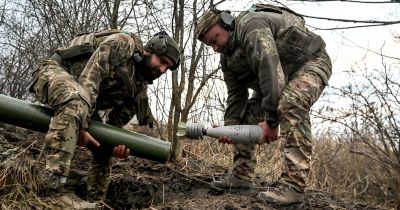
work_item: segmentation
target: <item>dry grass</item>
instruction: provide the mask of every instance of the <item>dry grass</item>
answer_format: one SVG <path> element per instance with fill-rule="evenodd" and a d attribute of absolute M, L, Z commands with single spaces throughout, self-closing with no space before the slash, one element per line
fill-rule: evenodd
<path fill-rule="evenodd" d="M 338 197 L 350 200 L 359 200 L 371 204 L 391 208 L 395 205 L 395 199 L 394 190 L 398 190 L 393 187 L 393 181 L 389 174 L 378 164 L 366 158 L 350 152 L 350 145 L 338 143 L 331 139 L 319 139 L 314 142 L 314 152 L 312 168 L 309 175 L 308 189 L 328 192 Z M 209 164 L 216 164 L 228 168 L 232 168 L 233 164 L 233 147 L 229 145 L 223 145 L 212 139 L 199 141 L 193 140 L 185 140 L 183 144 L 184 152 L 197 159 L 199 159 Z M 260 177 L 268 181 L 273 181 L 277 179 L 281 172 L 280 147 L 283 141 L 279 141 L 269 145 L 264 145 L 257 147 L 256 156 L 257 160 L 256 173 L 256 177 Z"/>
<path fill-rule="evenodd" d="M 395 200 L 393 191 L 399 189 L 393 188 L 393 180 L 380 165 L 366 158 L 350 152 L 350 146 L 346 144 L 341 144 L 329 139 L 320 139 L 315 142 L 313 165 L 309 178 L 309 189 L 329 192 L 339 197 L 351 200 L 358 199 L 373 205 L 379 205 L 385 207 L 393 207 Z M 51 198 L 38 197 L 37 193 L 42 182 L 40 174 L 42 174 L 43 167 L 43 162 L 35 162 L 28 150 L 33 147 L 40 147 L 40 143 L 35 141 L 28 146 L 19 147 L 17 151 L 14 151 L 12 156 L 0 164 L 0 191 L 1 209 L 29 209 L 33 208 L 42 209 L 61 209 L 60 204 Z M 223 145 L 212 139 L 199 141 L 193 140 L 185 140 L 182 145 L 187 159 L 194 159 L 201 160 L 204 165 L 200 172 L 207 172 L 208 166 L 213 168 L 216 164 L 226 168 L 232 168 L 233 158 L 233 147 L 228 145 Z M 272 181 L 277 179 L 281 171 L 280 152 L 281 140 L 272 144 L 258 147 L 256 153 L 257 160 L 256 177 L 260 177 L 266 181 Z M 215 176 L 221 176 L 224 174 L 219 174 Z"/>
<path fill-rule="evenodd" d="M 184 143 L 182 144 L 184 152 L 190 155 L 211 165 L 216 164 L 222 166 L 226 168 L 231 168 L 233 163 L 233 155 L 234 147 L 230 145 L 225 145 L 219 143 L 213 139 L 206 138 L 206 140 L 184 140 Z M 257 163 L 255 171 L 256 175 L 257 176 L 265 178 L 266 181 L 271 181 L 277 179 L 279 175 L 281 170 L 280 159 L 280 141 L 268 145 L 264 145 L 256 148 L 256 153 Z"/>
<path fill-rule="evenodd" d="M 320 139 L 316 141 L 314 163 L 309 178 L 310 187 L 312 188 L 329 192 L 339 197 L 354 200 L 361 200 L 374 205 L 378 205 L 386 207 L 394 207 L 396 202 L 395 193 L 396 187 L 393 187 L 395 181 L 385 169 L 379 164 L 368 158 L 350 152 L 350 145 L 346 143 L 339 143 L 330 139 Z"/>
<path fill-rule="evenodd" d="M 0 163 L 0 191 L 1 209 L 30 209 L 34 208 L 39 209 L 58 209 L 60 205 L 53 205 L 51 199 L 38 197 L 37 193 L 43 181 L 40 175 L 44 169 L 42 165 L 37 163 L 27 151 L 38 142 L 35 141 L 30 145 L 22 150 L 19 146 L 15 153 L 4 161 Z"/>

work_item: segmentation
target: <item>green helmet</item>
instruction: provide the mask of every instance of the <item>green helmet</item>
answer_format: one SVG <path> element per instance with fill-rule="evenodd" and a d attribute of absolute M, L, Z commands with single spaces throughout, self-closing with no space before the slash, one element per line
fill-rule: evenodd
<path fill-rule="evenodd" d="M 147 52 L 153 53 L 159 56 L 165 56 L 169 58 L 173 61 L 174 65 L 170 67 L 171 70 L 175 70 L 179 67 L 180 61 L 180 52 L 178 44 L 177 44 L 173 38 L 168 35 L 165 31 L 161 31 L 161 32 L 155 34 L 151 40 L 147 42 L 147 43 L 144 48 Z"/>
<path fill-rule="evenodd" d="M 212 26 L 216 25 L 218 22 L 225 30 L 229 31 L 231 31 L 234 29 L 235 25 L 235 17 L 230 14 L 232 13 L 228 10 L 223 11 L 215 8 L 211 8 L 211 9 L 203 14 L 199 19 L 197 25 L 197 39 L 201 40 L 206 33 L 210 30 Z"/>
<path fill-rule="evenodd" d="M 201 40 L 203 37 L 208 31 L 213 26 L 219 22 L 219 14 L 214 10 L 209 10 L 205 12 L 204 12 L 202 16 L 198 19 L 196 29 L 197 39 Z"/>

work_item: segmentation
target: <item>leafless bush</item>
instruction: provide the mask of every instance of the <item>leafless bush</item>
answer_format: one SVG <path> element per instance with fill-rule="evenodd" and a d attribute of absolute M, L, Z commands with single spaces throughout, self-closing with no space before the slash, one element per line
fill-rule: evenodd
<path fill-rule="evenodd" d="M 351 180 L 356 182 L 361 179 L 365 179 L 371 187 L 375 182 L 382 184 L 380 187 L 392 190 L 392 199 L 397 202 L 396 207 L 400 208 L 400 132 L 399 128 L 400 105 L 399 84 L 398 64 L 388 66 L 382 58 L 382 69 L 370 69 L 366 66 L 360 69 L 348 71 L 349 84 L 345 86 L 337 88 L 332 88 L 333 95 L 331 97 L 332 100 L 341 101 L 340 108 L 338 102 L 335 106 L 327 105 L 316 113 L 317 117 L 332 123 L 333 131 L 338 136 L 347 143 L 347 150 L 354 155 L 359 155 L 369 160 L 363 162 L 365 165 L 357 167 L 364 167 L 364 171 L 357 171 L 361 173 L 369 174 L 377 170 L 381 175 L 376 177 L 356 175 L 351 177 L 345 174 L 341 174 L 342 177 L 349 177 L 349 181 Z M 365 190 L 353 188 L 355 195 L 369 190 L 368 186 L 364 186 Z M 349 162 L 349 166 L 348 174 L 352 171 L 354 163 Z M 379 183 L 383 176 L 389 183 Z M 343 183 L 343 187 L 349 188 L 349 183 Z M 373 168 L 369 168 L 376 164 L 380 165 Z M 376 192 L 381 192 L 378 187 Z M 384 195 L 379 197 L 385 199 Z M 345 157 L 349 157 L 348 153 Z"/>
<path fill-rule="evenodd" d="M 384 167 L 377 162 L 372 161 L 368 158 L 351 152 L 352 148 L 351 144 L 345 141 L 339 141 L 331 136 L 327 136 L 316 141 L 315 150 L 314 163 L 309 178 L 309 186 L 310 190 L 320 190 L 325 191 L 349 200 L 356 199 L 375 205 L 379 205 L 389 207 L 394 207 L 396 200 L 396 189 L 393 185 L 394 179 L 385 171 Z"/>
<path fill-rule="evenodd" d="M 17 147 L 13 148 L 13 153 L 2 162 L 0 164 L 0 189 L 1 209 L 28 209 L 35 207 L 42 209 L 53 209 L 58 207 L 52 206 L 49 202 L 43 201 L 46 199 L 39 198 L 37 194 L 43 183 L 45 181 L 42 176 L 44 169 L 43 165 L 39 164 L 34 160 L 33 160 L 29 150 L 33 145 L 37 145 L 38 141 L 35 141 L 25 148 Z M 3 155 L 8 151 L 1 150 Z M 4 143 L 4 139 L 0 139 L 3 145 Z"/>
<path fill-rule="evenodd" d="M 31 82 L 31 77 L 30 75 L 39 62 L 53 53 L 56 48 L 66 44 L 74 36 L 80 33 L 90 32 L 110 28 L 123 28 L 132 12 L 136 2 L 93 0 L 76 1 L 68 0 L 64 1 L 48 0 L 30 0 L 24 1 L 13 0 L 6 1 L 0 5 L 0 46 L 2 50 L 0 53 L 0 92 L 18 98 L 25 99 L 29 99 L 28 91 L 28 87 Z"/>

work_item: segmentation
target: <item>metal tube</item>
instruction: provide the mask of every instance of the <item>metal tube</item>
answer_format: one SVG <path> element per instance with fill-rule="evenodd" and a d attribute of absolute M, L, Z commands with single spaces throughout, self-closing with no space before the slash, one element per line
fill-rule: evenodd
<path fill-rule="evenodd" d="M 131 155 L 164 163 L 168 161 L 171 151 L 171 143 L 158 139 L 137 133 L 128 131 L 117 127 L 94 121 L 91 122 L 87 130 L 93 137 L 101 143 L 104 143 L 110 145 L 117 145 L 121 144 L 127 146 L 131 151 Z M 0 94 L 0 121 L 6 123 L 25 128 L 41 132 L 47 132 L 49 123 L 52 115 L 54 114 L 54 109 L 30 103 L 24 101 Z"/>

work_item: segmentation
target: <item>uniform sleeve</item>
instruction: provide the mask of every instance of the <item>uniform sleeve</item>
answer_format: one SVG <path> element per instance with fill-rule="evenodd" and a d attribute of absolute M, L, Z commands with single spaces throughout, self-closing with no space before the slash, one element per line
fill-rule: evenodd
<path fill-rule="evenodd" d="M 135 48 L 135 42 L 129 35 L 120 33 L 109 36 L 102 42 L 101 42 L 89 60 L 87 64 L 83 70 L 78 80 L 80 85 L 86 92 L 88 96 L 88 102 L 91 106 L 93 108 L 95 104 L 99 91 L 100 82 L 109 75 L 112 69 L 119 69 L 128 66 L 129 60 L 132 56 L 134 52 Z"/>
<path fill-rule="evenodd" d="M 113 107 L 112 111 L 109 113 L 107 122 L 105 123 L 119 127 L 123 127 L 125 125 L 132 119 L 135 114 L 135 106 L 133 101 L 131 100 L 129 100 L 120 105 Z"/>
<path fill-rule="evenodd" d="M 273 34 L 270 27 L 264 23 L 261 26 L 258 22 L 253 23 L 249 22 L 242 32 L 244 38 L 243 47 L 245 50 L 246 56 L 254 74 L 258 76 L 260 86 L 263 98 L 262 99 L 262 107 L 265 113 L 265 119 L 277 121 L 278 120 L 277 111 L 281 92 L 283 88 L 282 78 L 278 77 L 278 75 L 283 75 L 283 70 L 281 66 L 279 57 Z"/>
<path fill-rule="evenodd" d="M 239 124 L 242 112 L 247 102 L 249 93 L 247 88 L 242 85 L 236 78 L 233 72 L 227 69 L 225 56 L 221 55 L 221 67 L 223 72 L 224 80 L 226 84 L 227 90 L 228 90 L 227 105 L 224 116 L 225 125 L 230 125 Z"/>

